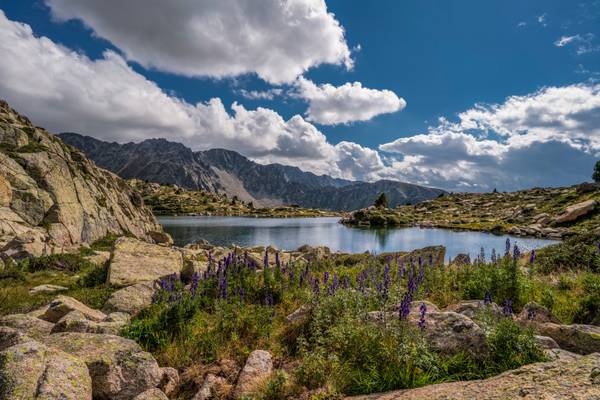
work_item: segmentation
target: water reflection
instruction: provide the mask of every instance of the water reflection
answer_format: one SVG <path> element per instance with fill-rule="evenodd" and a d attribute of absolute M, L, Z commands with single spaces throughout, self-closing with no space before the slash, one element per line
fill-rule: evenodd
<path fill-rule="evenodd" d="M 291 218 L 287 219 L 234 217 L 162 217 L 158 218 L 166 231 L 172 235 L 177 245 L 183 245 L 205 239 L 213 244 L 226 246 L 236 244 L 241 246 L 270 245 L 287 250 L 295 249 L 304 244 L 328 246 L 334 251 L 357 253 L 367 251 L 379 253 L 386 251 L 406 251 L 432 245 L 444 245 L 447 249 L 447 257 L 453 257 L 459 253 L 468 253 L 473 257 L 479 253 L 482 246 L 489 256 L 492 249 L 503 254 L 506 237 L 516 242 L 525 250 L 542 247 L 555 242 L 550 240 L 517 237 L 477 232 L 454 231 L 442 229 L 409 228 L 387 229 L 369 229 L 349 228 L 338 223 L 338 218 Z"/>

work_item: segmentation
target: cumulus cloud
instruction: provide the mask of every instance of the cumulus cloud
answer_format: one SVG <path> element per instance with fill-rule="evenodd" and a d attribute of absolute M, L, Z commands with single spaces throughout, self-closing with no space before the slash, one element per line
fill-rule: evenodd
<path fill-rule="evenodd" d="M 558 47 L 565 47 L 571 45 L 575 46 L 576 52 L 579 55 L 585 54 L 597 51 L 600 51 L 600 45 L 594 43 L 595 39 L 595 35 L 592 33 L 588 33 L 584 34 L 579 34 L 571 36 L 563 36 L 554 42 L 554 45 Z"/>
<path fill-rule="evenodd" d="M 332 13 L 328 11 L 324 0 L 193 0 L 171 1 L 166 8 L 163 0 L 45 0 L 57 20 L 80 19 L 99 36 L 108 40 L 124 52 L 128 60 L 135 61 L 144 66 L 191 77 L 206 76 L 220 78 L 252 73 L 271 83 L 289 83 L 312 67 L 322 64 L 335 64 L 352 68 L 351 52 L 346 42 L 343 28 Z"/>
<path fill-rule="evenodd" d="M 300 97 L 308 101 L 309 107 L 306 113 L 308 120 L 314 122 L 326 125 L 345 124 L 357 121 L 367 121 L 381 114 L 397 112 L 406 106 L 405 100 L 399 97 L 393 92 L 389 90 L 378 90 L 363 87 L 360 82 L 348 83 L 337 87 L 330 84 L 318 85 L 302 77 L 296 83 L 295 96 Z"/>
<path fill-rule="evenodd" d="M 534 186 L 548 186 L 565 185 L 587 180 L 596 158 L 600 153 L 600 85 L 579 85 L 545 88 L 531 95 L 510 97 L 502 104 L 480 105 L 459 114 L 457 123 L 442 119 L 440 125 L 430 128 L 428 133 L 398 139 L 380 146 L 380 150 L 401 156 L 392 158 L 383 173 L 420 183 L 460 190 L 518 189 Z"/>
<path fill-rule="evenodd" d="M 241 89 L 238 92 L 241 96 L 247 99 L 254 100 L 272 100 L 277 97 L 282 95 L 284 91 L 280 88 L 273 88 L 266 90 L 262 91 Z"/>
<path fill-rule="evenodd" d="M 316 172 L 342 176 L 340 166 L 349 163 L 349 154 L 328 142 L 324 134 L 301 116 L 296 115 L 287 120 L 273 110 L 260 107 L 251 111 L 238 103 L 233 103 L 228 110 L 218 97 L 194 105 L 165 93 L 155 84 L 133 70 L 122 57 L 111 51 L 106 51 L 101 59 L 94 60 L 59 45 L 44 37 L 36 38 L 28 25 L 8 20 L 0 9 L 0 97 L 5 98 L 13 107 L 31 117 L 35 122 L 55 132 L 72 131 L 118 142 L 138 141 L 154 137 L 162 137 L 185 144 L 196 150 L 219 147 L 235 150 L 260 162 L 275 161 L 297 166 Z M 359 168 L 343 174 L 348 178 L 365 179 Z M 356 145 L 355 153 L 360 155 L 361 146 Z"/>

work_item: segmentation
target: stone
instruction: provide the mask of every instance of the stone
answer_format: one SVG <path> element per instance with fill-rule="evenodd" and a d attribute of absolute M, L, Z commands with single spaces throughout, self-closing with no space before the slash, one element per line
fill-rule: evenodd
<path fill-rule="evenodd" d="M 572 205 L 566 208 L 564 212 L 554 220 L 558 224 L 560 224 L 574 221 L 592 212 L 596 207 L 599 201 L 593 200 L 588 200 L 583 202 Z"/>
<path fill-rule="evenodd" d="M 558 349 L 559 347 L 555 340 L 548 336 L 534 335 L 535 342 L 542 348 L 545 349 Z"/>
<path fill-rule="evenodd" d="M 4 326 L 13 328 L 26 335 L 34 339 L 39 340 L 44 337 L 50 335 L 51 331 L 53 328 L 54 324 L 26 314 L 15 314 L 1 317 L 0 318 L 0 326 Z"/>
<path fill-rule="evenodd" d="M 544 323 L 548 322 L 558 324 L 563 323 L 555 316 L 545 307 L 541 305 L 534 302 L 530 302 L 525 305 L 520 313 L 517 317 L 517 320 L 522 321 L 532 321 L 538 323 Z"/>
<path fill-rule="evenodd" d="M 69 332 L 92 333 L 107 334 L 118 335 L 120 332 L 128 322 L 127 320 L 95 322 L 88 320 L 82 312 L 76 310 L 69 313 L 59 320 L 54 326 L 51 333 Z"/>
<path fill-rule="evenodd" d="M 172 246 L 174 243 L 173 239 L 168 233 L 161 231 L 150 231 L 148 233 L 150 237 L 155 244 L 158 244 L 168 246 Z"/>
<path fill-rule="evenodd" d="M 262 350 L 254 350 L 249 356 L 238 378 L 234 392 L 234 397 L 237 398 L 247 394 L 251 392 L 255 385 L 272 373 L 273 369 L 273 362 L 271 354 L 269 352 Z"/>
<path fill-rule="evenodd" d="M 502 308 L 495 303 L 492 303 L 487 305 L 481 300 L 468 300 L 447 306 L 446 310 L 462 314 L 473 320 L 478 321 L 482 319 L 487 314 L 494 320 L 500 320 L 504 316 Z"/>
<path fill-rule="evenodd" d="M 100 311 L 92 309 L 79 301 L 71 297 L 60 295 L 49 304 L 47 311 L 39 318 L 47 321 L 55 323 L 72 311 L 79 311 L 88 319 L 92 321 L 102 321 L 106 319 L 106 315 Z"/>
<path fill-rule="evenodd" d="M 192 399 L 193 400 L 207 400 L 213 398 L 221 398 L 215 395 L 219 392 L 219 389 L 228 385 L 227 380 L 221 377 L 217 376 L 213 374 L 207 374 L 202 386 Z"/>
<path fill-rule="evenodd" d="M 50 284 L 43 284 L 45 285 L 40 285 L 33 288 L 29 291 L 30 295 L 34 295 L 40 293 L 52 293 L 69 290 L 68 289 L 68 288 L 62 286 Z"/>
<path fill-rule="evenodd" d="M 301 321 L 306 319 L 310 313 L 312 308 L 310 305 L 305 305 L 301 306 L 293 312 L 286 317 L 287 321 L 290 322 L 294 322 Z"/>
<path fill-rule="evenodd" d="M 94 264 L 98 266 L 105 266 L 108 262 L 110 259 L 111 253 L 107 251 L 99 251 L 95 250 L 93 255 L 91 255 L 84 257 L 85 259 Z"/>
<path fill-rule="evenodd" d="M 467 254 L 459 254 L 451 261 L 451 265 L 455 265 L 459 266 L 464 265 L 469 265 L 471 264 L 471 260 L 469 255 Z"/>
<path fill-rule="evenodd" d="M 94 398 L 117 400 L 128 400 L 147 390 L 155 388 L 160 384 L 163 374 L 156 361 L 151 354 L 143 351 L 138 344 L 131 340 L 113 335 L 69 332 L 52 334 L 43 340 L 46 345 L 57 348 L 82 360 L 87 365 L 92 381 L 93 394 Z"/>
<path fill-rule="evenodd" d="M 0 326 L 0 352 L 8 348 L 21 343 L 32 341 L 32 339 L 22 332 L 14 328 L 5 326 Z"/>
<path fill-rule="evenodd" d="M 178 389 L 180 380 L 178 371 L 175 368 L 165 367 L 161 368 L 162 378 L 158 387 L 169 397 L 171 397 L 175 395 Z"/>
<path fill-rule="evenodd" d="M 51 254 L 53 251 L 52 246 L 47 243 L 48 239 L 44 233 L 37 230 L 31 230 L 15 236 L 6 244 L 0 249 L 0 252 L 5 259 L 10 258 L 16 260 L 20 260 L 28 258 L 35 258 Z"/>
<path fill-rule="evenodd" d="M 551 361 L 559 360 L 564 361 L 571 361 L 579 359 L 584 356 L 574 353 L 558 348 L 551 348 L 549 349 L 544 349 L 544 353 L 550 362 Z"/>
<path fill-rule="evenodd" d="M 186 259 L 184 262 L 184 266 L 181 273 L 182 278 L 190 282 L 196 272 L 200 278 L 202 275 L 208 268 L 208 261 L 201 261 L 193 259 Z"/>
<path fill-rule="evenodd" d="M 527 324 L 527 326 L 532 326 L 535 331 L 540 335 L 551 337 L 561 348 L 575 353 L 584 355 L 597 352 L 600 352 L 600 326 L 575 324 L 571 325 L 565 325 L 550 323 L 534 323 Z"/>
<path fill-rule="evenodd" d="M 66 353 L 34 341 L 30 341 L 7 348 L 0 353 L 0 399 L 7 400 L 61 399 L 68 400 L 92 400 L 92 382 L 86 366 L 82 361 Z"/>
<path fill-rule="evenodd" d="M 135 317 L 138 313 L 152 305 L 156 290 L 154 282 L 142 282 L 119 290 L 111 294 L 109 298 L 102 309 L 106 313 L 120 312 L 125 313 Z"/>
<path fill-rule="evenodd" d="M 133 400 L 167 400 L 169 399 L 166 394 L 162 391 L 158 389 L 154 388 L 155 389 L 150 389 L 144 392 L 139 394 L 135 397 L 134 396 Z"/>
<path fill-rule="evenodd" d="M 183 257 L 180 251 L 162 246 L 146 243 L 136 239 L 127 237 L 122 237 L 116 241 L 109 267 L 108 276 L 108 283 L 115 286 L 126 286 L 149 281 L 153 281 L 161 277 L 175 273 L 180 274 L 183 267 Z"/>
<path fill-rule="evenodd" d="M 530 364 L 488 379 L 437 384 L 414 389 L 352 397 L 348 399 L 361 400 L 462 400 L 499 400 L 524 398 L 529 399 L 592 399 L 600 398 L 600 385 L 593 384 L 593 372 L 600 362 L 600 354 L 594 354 L 569 361 L 559 360 L 550 362 Z"/>

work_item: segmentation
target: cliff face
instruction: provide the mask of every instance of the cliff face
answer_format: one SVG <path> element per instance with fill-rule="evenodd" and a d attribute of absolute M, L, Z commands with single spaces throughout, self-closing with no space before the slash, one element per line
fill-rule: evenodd
<path fill-rule="evenodd" d="M 162 230 L 149 209 L 144 206 L 141 196 L 123 180 L 114 174 L 99 168 L 82 153 L 41 128 L 33 126 L 29 120 L 10 108 L 6 102 L 0 100 L 0 249 L 15 239 L 24 243 L 33 241 L 45 243 L 33 253 L 44 253 L 55 247 L 67 247 L 84 243 L 90 243 L 103 237 L 108 233 L 123 234 L 127 233 L 146 240 L 151 240 L 150 233 Z"/>
<path fill-rule="evenodd" d="M 392 206 L 436 198 L 443 191 L 397 181 L 356 182 L 303 171 L 296 167 L 274 164 L 264 165 L 256 163 L 234 151 L 219 149 L 194 152 L 181 144 L 170 142 L 164 139 L 152 139 L 137 143 L 118 144 L 105 142 L 73 133 L 64 133 L 59 135 L 64 141 L 80 149 L 100 166 L 109 169 L 125 179 L 135 178 L 163 184 L 174 184 L 192 190 L 206 190 L 236 196 L 241 200 L 263 207 L 295 204 L 308 208 L 318 208 L 337 211 L 353 210 L 371 205 L 380 193 L 385 192 Z"/>

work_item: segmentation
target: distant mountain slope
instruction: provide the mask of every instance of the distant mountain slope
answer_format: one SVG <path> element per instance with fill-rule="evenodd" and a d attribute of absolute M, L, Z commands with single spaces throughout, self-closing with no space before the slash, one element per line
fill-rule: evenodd
<path fill-rule="evenodd" d="M 80 149 L 100 166 L 110 170 L 127 179 L 136 178 L 164 184 L 175 184 L 191 190 L 201 189 L 236 196 L 246 202 L 251 201 L 260 206 L 272 206 L 284 204 L 297 204 L 303 207 L 336 210 L 352 210 L 371 205 L 380 192 L 385 192 L 392 207 L 400 204 L 413 203 L 434 198 L 444 192 L 439 189 L 434 189 L 406 183 L 386 180 L 372 183 L 351 181 L 303 171 L 296 167 L 274 164 L 264 165 L 256 163 L 234 151 L 219 149 L 195 152 L 181 144 L 170 142 L 164 139 L 151 139 L 138 143 L 119 144 L 106 142 L 74 133 L 63 133 L 58 136 L 67 143 Z"/>

